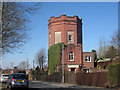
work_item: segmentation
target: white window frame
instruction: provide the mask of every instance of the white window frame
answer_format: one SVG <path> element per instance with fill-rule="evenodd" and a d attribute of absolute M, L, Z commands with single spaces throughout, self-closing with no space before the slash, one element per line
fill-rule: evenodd
<path fill-rule="evenodd" d="M 74 61 L 74 54 L 73 52 L 69 52 L 69 61 Z M 70 53 L 72 53 L 73 55 L 73 59 L 70 59 Z"/>
<path fill-rule="evenodd" d="M 91 56 L 85 56 L 85 62 L 91 62 Z M 87 60 L 86 61 L 86 59 L 87 59 Z"/>

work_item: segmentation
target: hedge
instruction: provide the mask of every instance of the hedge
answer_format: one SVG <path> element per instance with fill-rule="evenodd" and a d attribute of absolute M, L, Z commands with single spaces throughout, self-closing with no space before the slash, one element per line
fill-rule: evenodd
<path fill-rule="evenodd" d="M 108 72 L 109 70 L 108 74 L 108 78 L 111 85 L 120 86 L 120 63 L 116 63 L 118 64 L 110 64 L 108 67 Z"/>

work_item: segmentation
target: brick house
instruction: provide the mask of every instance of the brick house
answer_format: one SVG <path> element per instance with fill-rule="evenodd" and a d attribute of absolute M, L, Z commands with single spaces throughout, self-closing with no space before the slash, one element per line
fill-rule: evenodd
<path fill-rule="evenodd" d="M 70 17 L 65 15 L 61 15 L 60 17 L 54 17 L 54 16 L 50 18 L 48 26 L 49 30 L 49 48 L 52 45 L 62 42 L 63 43 L 68 46 L 66 48 L 65 46 L 64 53 L 64 62 L 65 70 L 68 71 L 75 71 L 75 72 L 79 70 L 82 66 L 83 67 L 89 68 L 94 67 L 94 54 L 91 52 L 83 52 L 82 37 L 82 19 L 77 16 Z M 61 59 L 61 63 L 62 65 L 62 61 Z"/>

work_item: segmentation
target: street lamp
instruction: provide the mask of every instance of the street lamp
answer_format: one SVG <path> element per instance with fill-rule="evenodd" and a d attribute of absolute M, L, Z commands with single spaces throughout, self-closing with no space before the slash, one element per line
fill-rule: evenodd
<path fill-rule="evenodd" d="M 64 83 L 64 44 L 62 44 L 62 83 Z"/>

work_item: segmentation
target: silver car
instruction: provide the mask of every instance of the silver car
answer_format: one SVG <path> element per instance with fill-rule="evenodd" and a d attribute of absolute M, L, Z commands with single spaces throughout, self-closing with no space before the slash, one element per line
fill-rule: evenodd
<path fill-rule="evenodd" d="M 15 74 L 11 74 L 7 82 L 7 87 L 12 89 L 13 88 L 29 88 L 29 84 L 27 75 L 23 73 L 13 73 Z"/>
<path fill-rule="evenodd" d="M 8 78 L 9 78 L 9 74 L 2 74 L 0 78 L 1 80 L 1 82 L 7 82 Z"/>

